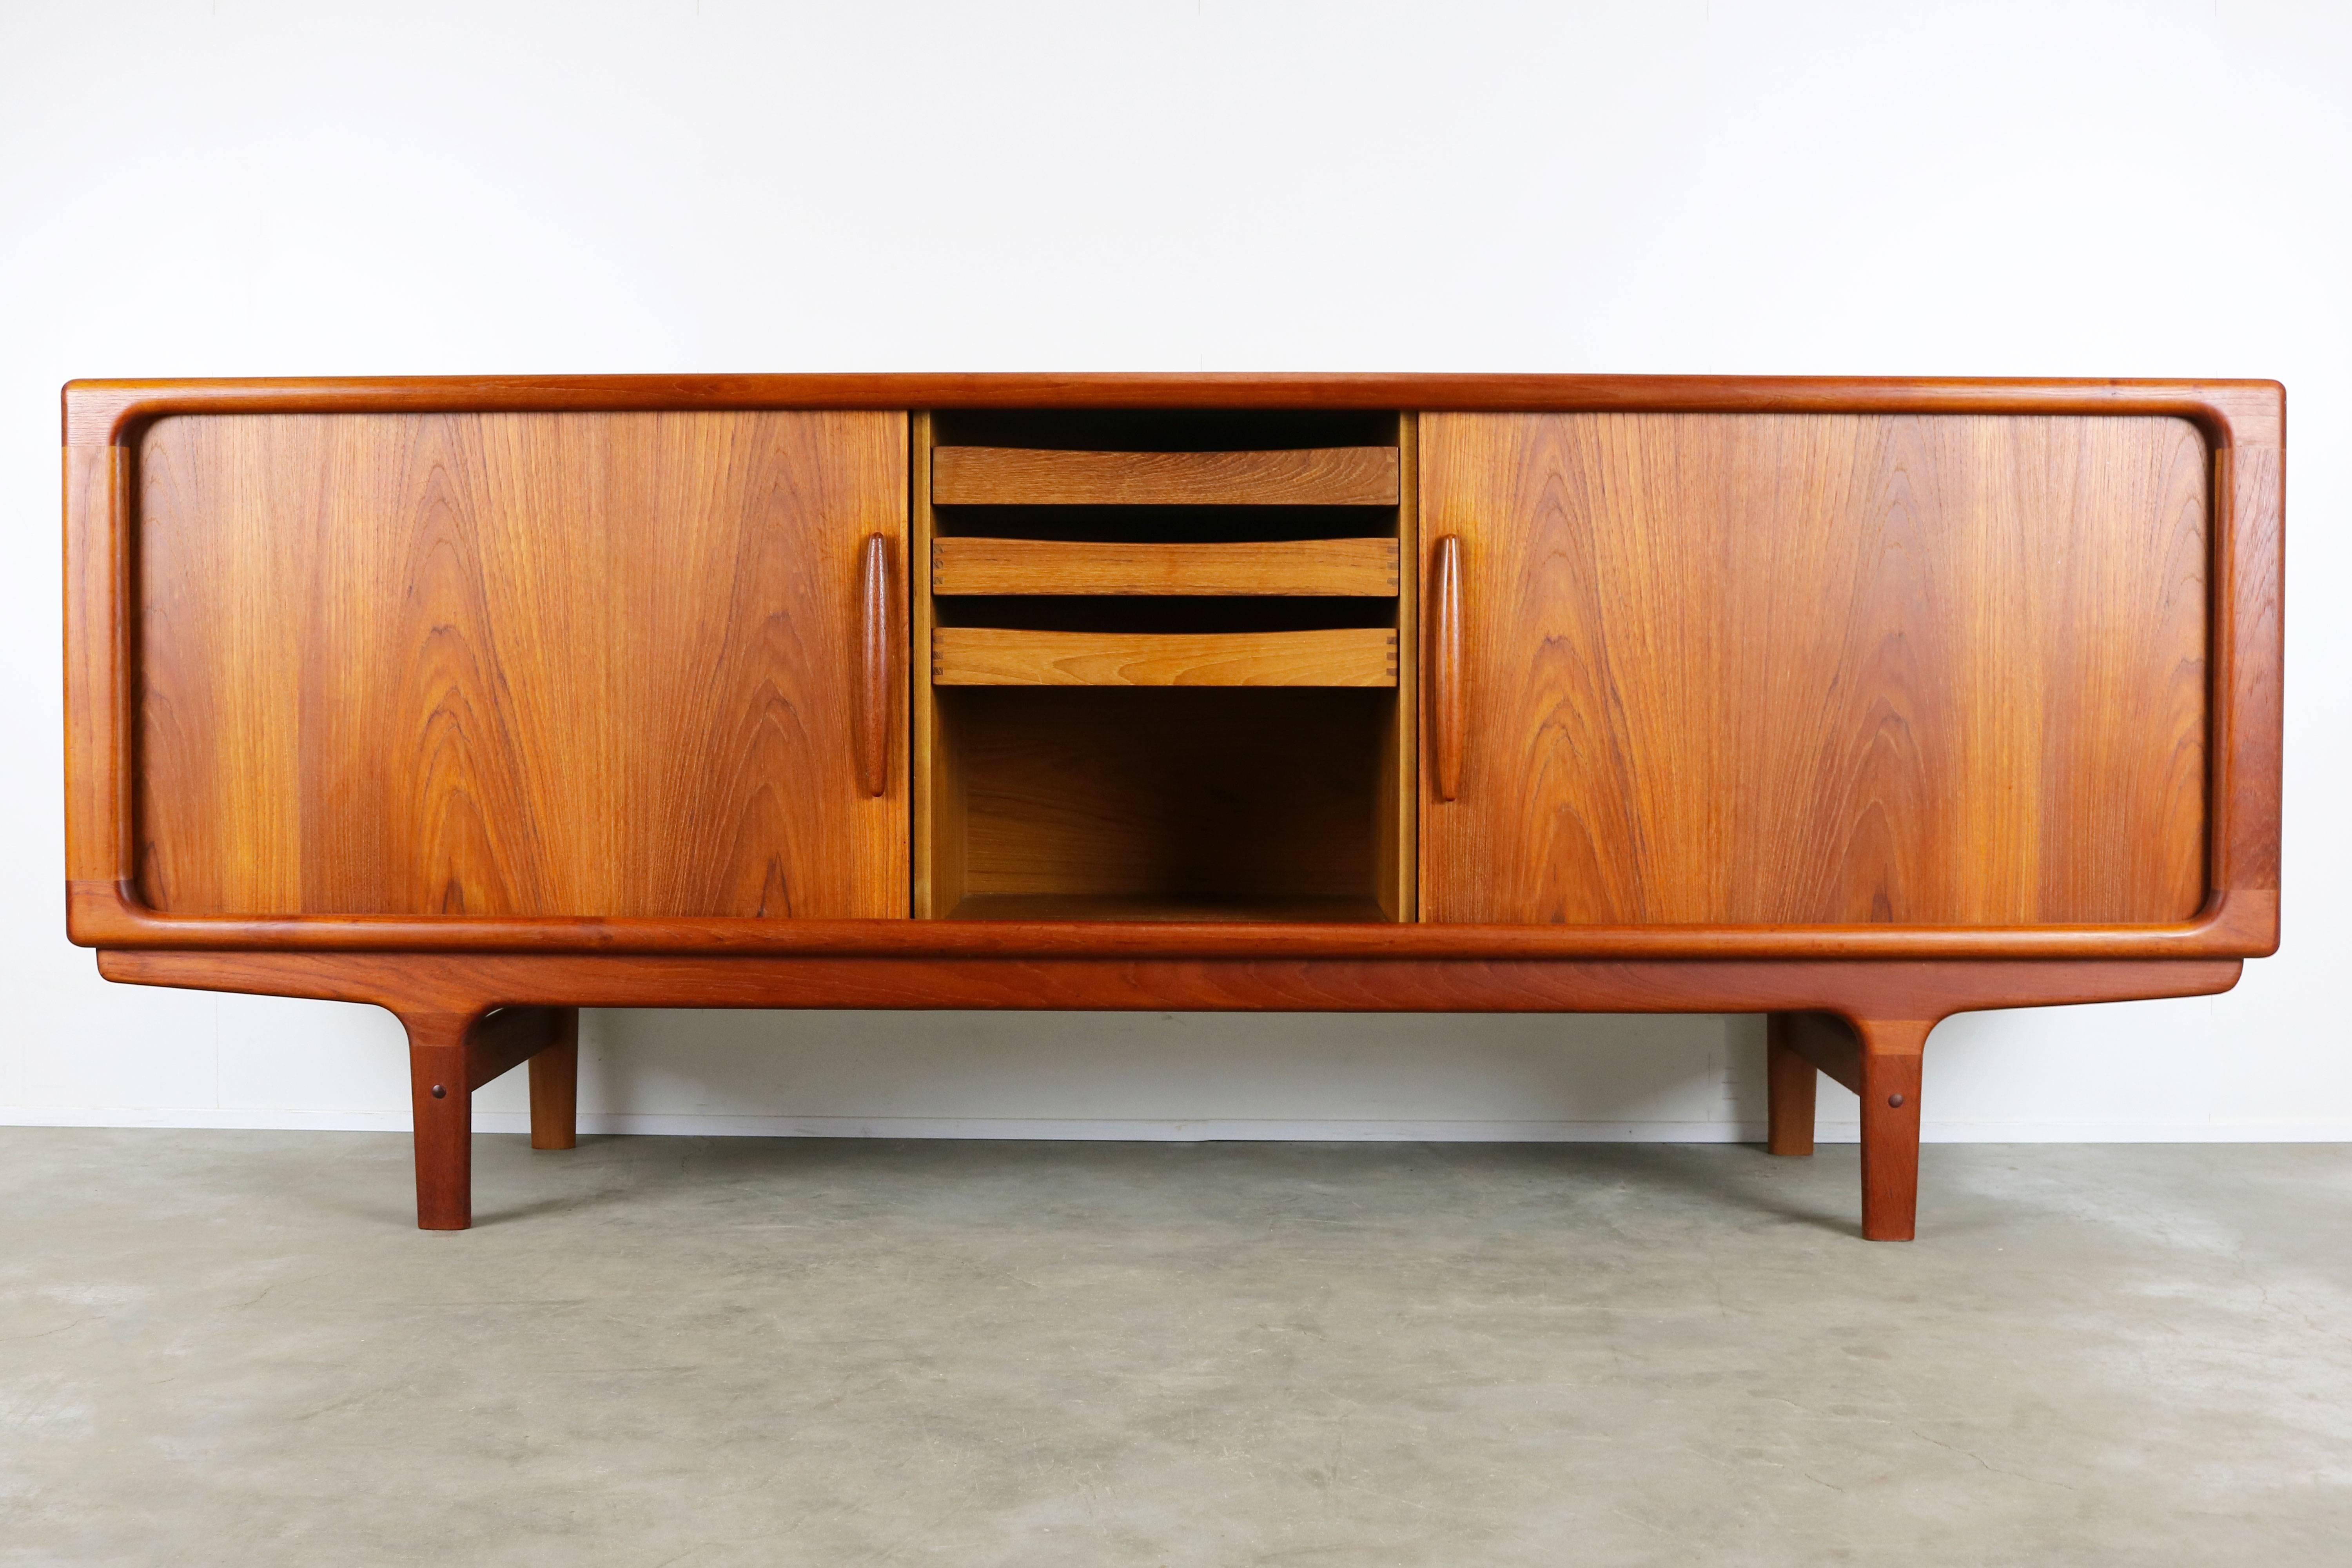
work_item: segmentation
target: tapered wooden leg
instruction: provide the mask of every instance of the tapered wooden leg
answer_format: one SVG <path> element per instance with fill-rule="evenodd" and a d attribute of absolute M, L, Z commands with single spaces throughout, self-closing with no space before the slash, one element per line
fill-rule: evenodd
<path fill-rule="evenodd" d="M 1818 1068 L 1795 1047 L 1791 1037 L 1797 1026 L 1798 1015 L 1768 1014 L 1767 1054 L 1769 1106 L 1768 1150 L 1773 1155 L 1809 1156 L 1814 1152 Z"/>
<path fill-rule="evenodd" d="M 576 1146 L 576 1116 L 579 1010 L 575 1008 L 553 1009 L 554 1041 L 529 1058 L 530 1145 L 535 1150 L 570 1150 Z"/>
<path fill-rule="evenodd" d="M 1863 1235 L 1870 1240 L 1910 1240 L 1915 1235 L 1920 1121 L 1921 1065 L 1924 1044 L 1936 1021 L 1864 1019 L 1821 1013 L 1772 1014 L 1768 1027 L 1773 1152 L 1811 1152 L 1813 1068 L 1853 1091 L 1860 1099 Z M 1793 1145 L 1798 1126 L 1802 1128 L 1802 1147 L 1783 1147 L 1784 1131 Z"/>
<path fill-rule="evenodd" d="M 442 1012 L 400 1012 L 410 1043 L 418 1226 L 430 1230 L 463 1230 L 471 1226 L 471 1099 L 473 1090 L 524 1062 L 562 1047 L 565 1065 L 552 1077 L 563 1086 L 562 1116 L 547 1118 L 549 1127 L 561 1126 L 570 1145 L 572 1064 L 576 1059 L 576 1009 L 521 1005 L 470 1014 Z M 541 1124 L 538 1088 L 540 1073 L 533 1071 L 533 1140 Z"/>
<path fill-rule="evenodd" d="M 1920 1135 L 1920 1097 L 1923 1047 L 1935 1021 L 1889 1021 L 1852 1020 L 1859 1043 L 1863 1234 L 1869 1240 L 1911 1240 L 1915 1236 Z"/>
<path fill-rule="evenodd" d="M 418 1226 L 427 1230 L 463 1230 L 470 1227 L 471 1086 L 468 1080 L 467 1037 L 473 1020 L 469 1016 L 446 1014 L 402 1014 L 410 1049 Z"/>

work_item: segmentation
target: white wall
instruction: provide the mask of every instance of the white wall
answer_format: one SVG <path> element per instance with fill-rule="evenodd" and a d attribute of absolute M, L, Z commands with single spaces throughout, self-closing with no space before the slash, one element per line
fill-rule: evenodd
<path fill-rule="evenodd" d="M 905 369 L 1326 369 L 2278 376 L 2289 384 L 2293 438 L 2285 947 L 2224 998 L 1954 1019 L 1930 1047 L 1927 1134 L 1950 1138 L 2341 1138 L 2352 1136 L 2352 1074 L 2333 973 L 2352 933 L 2342 778 L 2352 772 L 2345 528 L 2352 393 L 2352 6 L 2326 4 L 1682 4 L 899 5 L 41 4 L 0 2 L 0 1121 L 251 1126 L 404 1126 L 399 1030 L 371 1008 L 109 987 L 60 933 L 57 386 L 68 376 Z M 1760 1116 L 1760 1026 L 1755 1020 L 610 1014 L 588 1021 L 587 1124 L 667 1130 L 1365 1136 L 1753 1136 Z M 485 1126 L 520 1126 L 519 1081 L 484 1090 Z"/>

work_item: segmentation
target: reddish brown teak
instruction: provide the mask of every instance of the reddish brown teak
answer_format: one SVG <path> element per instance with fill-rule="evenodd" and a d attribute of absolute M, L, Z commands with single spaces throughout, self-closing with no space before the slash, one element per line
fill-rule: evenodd
<path fill-rule="evenodd" d="M 373 1002 L 400 1016 L 411 1038 L 420 1225 L 467 1226 L 471 1091 L 529 1061 L 534 1147 L 571 1146 L 582 1005 L 1765 1012 L 1773 1152 L 1810 1153 L 1817 1074 L 1861 1098 L 1864 1236 L 1913 1234 L 1924 1042 L 1955 1011 L 2220 992 L 2277 942 L 2284 393 L 2275 384 L 1510 376 L 750 376 L 76 383 L 65 394 L 68 931 L 114 980 Z"/>

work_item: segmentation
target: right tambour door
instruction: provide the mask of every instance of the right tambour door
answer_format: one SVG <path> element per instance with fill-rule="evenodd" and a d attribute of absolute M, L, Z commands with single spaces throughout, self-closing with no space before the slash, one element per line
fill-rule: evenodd
<path fill-rule="evenodd" d="M 1929 924 L 2140 923 L 2186 920 L 2205 900 L 2210 457 L 2200 431 L 2181 419 L 1934 415 L 1438 414 L 1420 419 L 1424 619 L 1422 912 L 1429 921 L 1620 924 Z"/>

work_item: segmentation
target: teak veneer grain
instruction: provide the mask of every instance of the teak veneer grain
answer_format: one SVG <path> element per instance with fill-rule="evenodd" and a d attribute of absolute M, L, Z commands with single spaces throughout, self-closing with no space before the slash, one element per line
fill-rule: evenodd
<path fill-rule="evenodd" d="M 2095 924 L 2183 921 L 2204 904 L 2211 532 L 2205 443 L 2186 420 L 1854 416 L 1440 415 L 1423 421 L 1423 509 L 1439 544 L 1437 595 L 1465 651 L 1441 652 L 1439 769 L 1459 755 L 1459 794 L 1427 809 L 1423 878 L 1430 919 L 1592 924 Z"/>
<path fill-rule="evenodd" d="M 932 500 L 937 505 L 1128 505 L 1393 506 L 1399 499 L 1398 454 L 1393 447 L 1218 452 L 1183 451 L 1122 452 L 941 446 L 933 452 Z"/>
<path fill-rule="evenodd" d="M 1394 596 L 1400 577 L 1398 541 L 1387 538 L 1161 543 L 950 537 L 933 542 L 931 593 L 942 595 Z"/>
<path fill-rule="evenodd" d="M 941 375 L 499 378 L 75 383 L 65 392 L 67 929 L 111 980 L 376 1003 L 410 1036 L 420 1224 L 467 1225 L 471 1090 L 527 1061 L 537 1147 L 571 1144 L 582 1005 L 1338 1010 L 1765 1012 L 1772 1150 L 1809 1152 L 1817 1072 L 1861 1096 L 1864 1235 L 1913 1234 L 1924 1042 L 1954 1011 L 2219 993 L 2278 941 L 2284 404 L 2276 383 L 1600 377 Z M 1308 510 L 1244 543 L 1250 507 L 1348 507 L 1374 540 Z M 1084 449 L 1120 430 L 1223 444 L 1223 451 Z M 938 445 L 939 429 L 1071 447 Z"/>
<path fill-rule="evenodd" d="M 1387 628 L 1223 633 L 1080 632 L 940 626 L 932 634 L 932 679 L 941 686 L 1047 686 L 1393 687 L 1397 681 L 1397 634 Z"/>
<path fill-rule="evenodd" d="M 905 539 L 905 417 L 887 414 L 674 414 L 169 417 L 146 427 L 138 447 L 136 883 L 144 904 L 167 914 L 875 917 L 906 912 L 904 687 L 888 576 Z"/>

